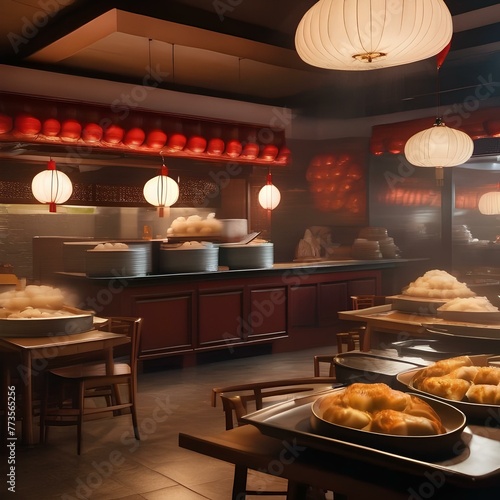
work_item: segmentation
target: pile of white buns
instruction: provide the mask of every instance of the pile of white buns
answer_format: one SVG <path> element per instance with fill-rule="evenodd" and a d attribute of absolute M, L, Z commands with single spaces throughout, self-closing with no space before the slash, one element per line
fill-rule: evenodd
<path fill-rule="evenodd" d="M 499 312 L 499 309 L 491 303 L 487 297 L 477 296 L 476 297 L 456 298 L 448 301 L 437 309 L 439 311 L 452 311 L 475 312 Z"/>
<path fill-rule="evenodd" d="M 45 285 L 27 285 L 24 290 L 13 290 L 4 292 L 0 294 L 0 318 L 39 318 L 66 315 L 69 313 L 61 310 L 64 305 L 64 296 L 60 289 Z"/>
<path fill-rule="evenodd" d="M 469 289 L 467 285 L 457 280 L 457 278 L 442 270 L 429 270 L 425 274 L 409 284 L 407 288 L 403 290 L 403 294 L 414 297 L 422 297 L 436 299 L 448 299 L 474 297 L 476 295 L 473 291 Z"/>
<path fill-rule="evenodd" d="M 454 401 L 462 401 L 474 403 L 500 405 L 500 368 L 495 366 L 475 366 L 469 356 L 461 356 L 437 361 L 432 365 L 423 369 L 417 373 L 412 381 L 412 385 L 417 389 L 430 394 Z"/>
<path fill-rule="evenodd" d="M 200 215 L 193 215 L 186 217 L 181 216 L 176 218 L 171 224 L 167 231 L 167 236 L 213 236 L 220 235 L 222 231 L 222 222 L 215 218 L 215 213 L 210 213 L 205 220 Z"/>
<path fill-rule="evenodd" d="M 327 422 L 360 430 L 383 434 L 410 436 L 423 436 L 443 434 L 447 431 L 442 424 L 440 417 L 430 405 L 416 396 L 392 389 L 388 385 L 381 383 L 368 384 L 354 383 L 345 389 L 321 397 L 317 408 L 318 416 Z"/>

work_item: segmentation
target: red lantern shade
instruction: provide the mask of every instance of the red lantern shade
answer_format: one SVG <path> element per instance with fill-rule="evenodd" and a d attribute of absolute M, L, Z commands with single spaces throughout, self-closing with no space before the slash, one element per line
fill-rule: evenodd
<path fill-rule="evenodd" d="M 101 126 L 95 123 L 89 123 L 84 126 L 82 133 L 82 138 L 85 142 L 90 143 L 94 143 L 98 142 L 102 139 L 103 135 L 103 130 Z"/>
<path fill-rule="evenodd" d="M 219 138 L 211 138 L 208 142 L 206 153 L 210 155 L 220 155 L 223 153 L 225 145 L 223 140 Z"/>
<path fill-rule="evenodd" d="M 177 133 L 175 133 L 169 136 L 167 143 L 167 150 L 171 152 L 179 151 L 183 150 L 186 144 L 186 138 L 183 134 Z"/>
<path fill-rule="evenodd" d="M 3 134 L 11 131 L 13 127 L 13 121 L 12 117 L 9 116 L 4 114 L 0 114 L 0 134 Z"/>
<path fill-rule="evenodd" d="M 123 140 L 123 142 L 126 146 L 133 147 L 139 147 L 144 143 L 145 139 L 145 132 L 140 128 L 136 127 L 127 131 Z"/>
<path fill-rule="evenodd" d="M 104 141 L 111 144 L 118 144 L 122 141 L 124 136 L 124 132 L 123 128 L 113 124 L 105 129 L 104 134 Z"/>
<path fill-rule="evenodd" d="M 242 157 L 252 160 L 257 158 L 259 153 L 259 146 L 257 143 L 249 142 L 243 148 L 243 150 L 241 154 Z"/>
<path fill-rule="evenodd" d="M 82 128 L 81 124 L 77 121 L 73 119 L 68 119 L 63 122 L 61 126 L 60 136 L 63 141 L 73 142 L 79 139 L 81 135 Z"/>
<path fill-rule="evenodd" d="M 227 155 L 233 158 L 235 158 L 239 157 L 242 151 L 242 145 L 239 140 L 233 139 L 229 140 L 226 144 L 226 151 L 225 151 Z"/>
<path fill-rule="evenodd" d="M 203 153 L 205 150 L 207 145 L 207 141 L 204 137 L 198 136 L 191 136 L 187 142 L 187 144 L 186 148 L 193 152 L 194 153 Z"/>
<path fill-rule="evenodd" d="M 42 130 L 42 134 L 48 137 L 49 137 L 53 138 L 58 136 L 61 129 L 61 125 L 59 121 L 57 119 L 53 118 L 47 118 L 43 123 Z"/>
<path fill-rule="evenodd" d="M 286 163 L 290 160 L 291 154 L 291 153 L 290 149 L 285 146 L 282 146 L 275 160 L 281 163 Z"/>
<path fill-rule="evenodd" d="M 277 146 L 273 145 L 266 145 L 263 149 L 260 158 L 267 161 L 273 161 L 276 157 L 278 153 L 278 149 Z"/>
<path fill-rule="evenodd" d="M 149 132 L 147 138 L 146 143 L 148 147 L 155 149 L 161 149 L 165 144 L 167 140 L 167 135 L 160 129 L 154 129 Z"/>
<path fill-rule="evenodd" d="M 36 135 L 40 133 L 41 129 L 41 124 L 40 120 L 32 116 L 24 114 L 20 114 L 15 119 L 15 130 L 24 135 Z"/>

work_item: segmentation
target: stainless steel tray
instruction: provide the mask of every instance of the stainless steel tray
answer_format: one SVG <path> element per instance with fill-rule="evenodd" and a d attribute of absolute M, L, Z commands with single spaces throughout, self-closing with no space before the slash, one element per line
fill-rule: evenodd
<path fill-rule="evenodd" d="M 311 406 L 318 397 L 331 391 L 324 391 L 275 405 L 244 416 L 244 421 L 257 427 L 263 434 L 288 441 L 293 440 L 299 445 L 370 464 L 379 464 L 382 460 L 396 472 L 400 471 L 415 474 L 432 473 L 432 471 L 439 471 L 446 475 L 447 479 L 455 484 L 466 486 L 481 484 L 500 484 L 500 429 L 471 426 L 464 427 L 459 439 L 455 439 L 453 455 L 445 458 L 439 457 L 415 458 L 406 453 L 396 453 L 378 448 L 322 435 L 312 429 L 310 421 L 312 412 Z M 431 398 L 425 400 L 431 402 Z"/>

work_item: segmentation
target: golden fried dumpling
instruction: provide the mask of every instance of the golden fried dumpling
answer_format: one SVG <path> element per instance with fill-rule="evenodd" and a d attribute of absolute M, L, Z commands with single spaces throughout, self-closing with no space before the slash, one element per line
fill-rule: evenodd
<path fill-rule="evenodd" d="M 461 401 L 464 397 L 467 391 L 472 384 L 468 380 L 450 378 L 445 376 L 440 377 L 427 377 L 419 384 L 419 389 L 430 394 L 454 401 Z"/>
<path fill-rule="evenodd" d="M 415 377 L 413 381 L 413 386 L 420 389 L 419 385 L 422 380 L 428 377 L 438 377 L 449 374 L 453 371 L 464 366 L 474 366 L 469 356 L 460 356 L 457 357 L 440 360 L 429 366 L 421 370 Z"/>
<path fill-rule="evenodd" d="M 354 383 L 348 387 L 344 393 L 343 402 L 348 406 L 364 411 L 373 412 L 379 410 L 386 409 L 403 410 L 409 402 L 409 395 L 402 392 L 394 390 L 385 384 L 381 383 L 370 384 Z"/>
<path fill-rule="evenodd" d="M 441 434 L 445 431 L 439 421 L 432 420 L 424 417 L 412 415 L 403 412 L 392 410 L 383 410 L 375 413 L 371 427 L 371 431 L 381 433 L 393 435 L 412 436 L 424 436 Z"/>
<path fill-rule="evenodd" d="M 327 421 L 335 424 L 357 429 L 362 429 L 368 427 L 371 423 L 371 417 L 369 413 L 352 408 L 332 405 L 323 412 L 322 418 Z"/>
<path fill-rule="evenodd" d="M 469 389 L 466 394 L 467 400 L 474 403 L 485 404 L 492 404 L 496 405 L 500 404 L 500 386 L 497 385 L 480 384 L 476 385 L 472 385 Z"/>
<path fill-rule="evenodd" d="M 474 384 L 483 384 L 496 385 L 500 384 L 500 368 L 491 366 L 485 367 L 479 367 L 477 374 L 473 380 Z"/>

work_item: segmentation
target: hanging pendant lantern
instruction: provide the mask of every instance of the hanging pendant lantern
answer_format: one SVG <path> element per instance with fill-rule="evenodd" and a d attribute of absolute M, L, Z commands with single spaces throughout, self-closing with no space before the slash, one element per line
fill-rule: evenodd
<path fill-rule="evenodd" d="M 295 43 L 297 52 L 302 59 L 310 65 L 333 70 L 369 70 L 400 65 L 419 61 L 435 55 L 445 48 L 451 39 L 453 30 L 452 17 L 443 0 L 393 0 L 389 2 L 385 0 L 320 0 L 305 13 L 296 30 Z"/>
<path fill-rule="evenodd" d="M 268 171 L 266 184 L 261 188 L 258 195 L 258 199 L 261 206 L 265 209 L 269 210 L 273 210 L 277 207 L 280 202 L 281 198 L 281 194 L 277 187 L 272 184 L 272 180 L 271 173 Z"/>
<path fill-rule="evenodd" d="M 179 187 L 176 181 L 169 177 L 168 176 L 168 170 L 163 160 L 163 163 L 159 175 L 146 182 L 143 189 L 144 196 L 147 202 L 159 208 L 159 217 L 164 217 L 164 207 L 170 207 L 178 200 L 179 194 Z"/>
<path fill-rule="evenodd" d="M 439 185 L 441 185 L 443 180 L 443 168 L 456 166 L 464 163 L 469 160 L 473 152 L 474 144 L 471 138 L 465 133 L 459 130 L 447 127 L 441 118 L 437 118 L 434 124 L 431 128 L 421 131 L 412 136 L 405 144 L 404 153 L 408 162 L 415 166 L 422 167 L 436 167 L 436 178 Z"/>
<path fill-rule="evenodd" d="M 48 163 L 47 169 L 37 174 L 32 181 L 32 192 L 35 198 L 41 203 L 49 203 L 49 212 L 56 213 L 56 204 L 63 204 L 69 199 L 73 191 L 73 187 L 70 179 L 66 174 L 56 169 L 56 164 L 54 160 L 50 159 Z"/>
<path fill-rule="evenodd" d="M 485 193 L 480 198 L 478 204 L 478 208 L 480 213 L 486 215 L 500 215 L 500 185 L 499 190 Z"/>

